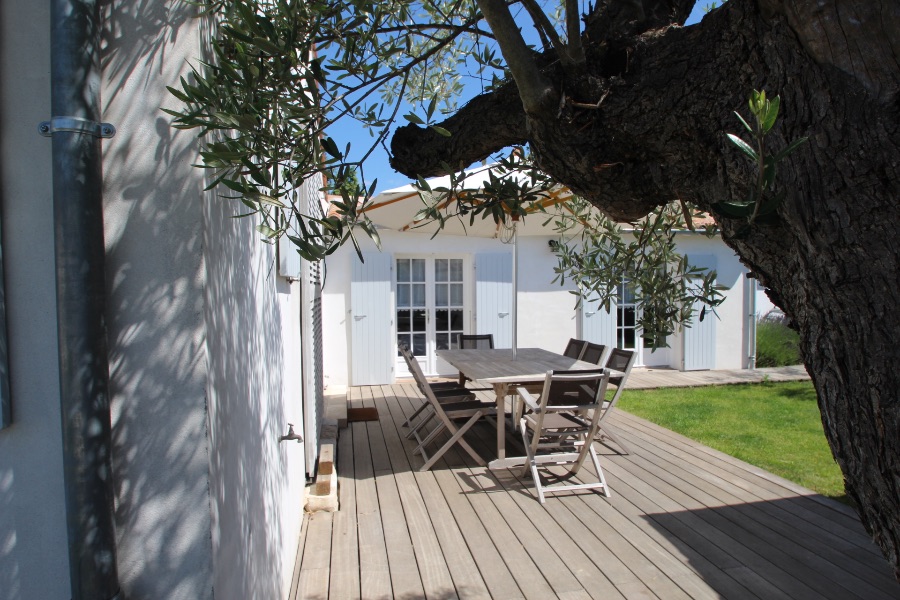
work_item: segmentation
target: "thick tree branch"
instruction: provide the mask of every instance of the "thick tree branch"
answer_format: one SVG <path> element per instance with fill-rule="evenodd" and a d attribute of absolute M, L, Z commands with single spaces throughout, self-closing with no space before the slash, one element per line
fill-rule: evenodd
<path fill-rule="evenodd" d="M 553 91 L 548 82 L 541 73 L 534 59 L 534 54 L 524 41 L 523 37 L 504 0 L 475 0 L 478 6 L 495 35 L 496 40 L 507 63 L 518 88 L 523 107 L 527 114 L 540 114 L 548 111 L 553 102 Z"/>
<path fill-rule="evenodd" d="M 527 140 L 525 113 L 515 84 L 511 81 L 497 90 L 474 98 L 451 117 L 439 125 L 452 133 L 450 137 L 441 136 L 431 129 L 411 124 L 398 129 L 391 140 L 391 167 L 412 178 L 420 175 L 428 177 L 447 174 L 446 164 L 453 170 L 460 170 L 506 147 L 524 144 Z"/>
<path fill-rule="evenodd" d="M 574 65 L 579 66 L 583 65 L 585 61 L 585 56 L 581 38 L 581 20 L 578 0 L 566 0 L 565 6 L 566 14 L 566 28 L 570 59 Z"/>

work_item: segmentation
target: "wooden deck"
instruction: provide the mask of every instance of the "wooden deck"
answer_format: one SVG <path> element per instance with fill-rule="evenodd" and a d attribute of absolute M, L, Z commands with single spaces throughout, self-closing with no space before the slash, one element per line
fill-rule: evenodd
<path fill-rule="evenodd" d="M 340 512 L 306 515 L 291 599 L 414 598 L 579 598 L 674 599 L 697 598 L 900 599 L 900 588 L 850 508 L 621 411 L 611 416 L 613 426 L 635 453 L 625 456 L 600 445 L 602 463 L 613 494 L 609 499 L 595 493 L 558 494 L 540 505 L 518 471 L 486 471 L 454 451 L 430 472 L 417 472 L 422 463 L 399 425 L 420 401 L 413 385 L 350 388 L 351 406 L 376 406 L 380 420 L 352 423 L 340 433 L 338 453 Z M 486 425 L 468 438 L 484 457 L 491 457 L 496 434 Z"/>

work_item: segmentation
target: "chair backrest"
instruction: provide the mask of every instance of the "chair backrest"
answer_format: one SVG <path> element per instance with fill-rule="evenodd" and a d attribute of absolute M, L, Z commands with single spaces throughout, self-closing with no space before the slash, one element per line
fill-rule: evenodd
<path fill-rule="evenodd" d="M 586 362 L 589 362 L 600 365 L 603 358 L 606 352 L 607 346 L 588 342 L 584 344 L 584 349 L 579 359 Z"/>
<path fill-rule="evenodd" d="M 591 370 L 552 370 L 547 372 L 541 394 L 540 404 L 543 410 L 549 407 L 558 410 L 564 407 L 569 410 L 586 410 L 599 407 L 603 401 L 610 373 L 604 369 L 593 369 Z"/>
<path fill-rule="evenodd" d="M 402 342 L 398 342 L 398 348 L 406 363 L 409 371 L 412 375 L 417 386 L 423 394 L 426 394 L 425 388 L 428 387 L 430 389 L 418 362 L 406 343 L 401 341 Z"/>
<path fill-rule="evenodd" d="M 613 348 L 606 362 L 605 368 L 610 371 L 610 383 L 617 386 L 615 394 L 609 401 L 607 408 L 612 408 L 618 400 L 622 393 L 631 370 L 636 360 L 637 356 L 636 351 Z"/>
<path fill-rule="evenodd" d="M 459 334 L 459 349 L 493 349 L 494 347 L 493 334 Z"/>
<path fill-rule="evenodd" d="M 571 338 L 568 343 L 563 354 L 567 357 L 572 358 L 579 359 L 587 343 L 586 341 L 574 338 Z"/>

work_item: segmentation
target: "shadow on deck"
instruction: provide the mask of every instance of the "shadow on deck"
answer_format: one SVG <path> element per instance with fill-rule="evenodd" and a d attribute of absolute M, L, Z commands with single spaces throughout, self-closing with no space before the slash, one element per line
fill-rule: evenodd
<path fill-rule="evenodd" d="M 850 508 L 624 412 L 613 415 L 612 424 L 634 453 L 625 456 L 601 445 L 601 461 L 612 490 L 611 499 L 592 492 L 555 495 L 542 506 L 518 470 L 487 471 L 452 451 L 428 473 L 416 471 L 422 463 L 399 424 L 418 406 L 419 398 L 412 384 L 351 388 L 351 405 L 377 407 L 379 421 L 353 423 L 342 431 L 338 444 L 340 512 L 306 515 L 292 598 L 604 598 L 720 598 L 897 599 L 900 588 Z M 466 438 L 485 458 L 492 456 L 495 432 L 485 425 Z"/>

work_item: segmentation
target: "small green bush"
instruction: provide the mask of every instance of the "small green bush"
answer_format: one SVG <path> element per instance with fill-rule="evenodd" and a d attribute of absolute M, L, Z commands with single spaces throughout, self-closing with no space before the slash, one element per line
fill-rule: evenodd
<path fill-rule="evenodd" d="M 799 334 L 782 323 L 765 321 L 760 321 L 757 326 L 757 340 L 756 363 L 757 367 L 773 367 L 795 365 L 801 363 L 798 345 L 799 341 Z"/>

